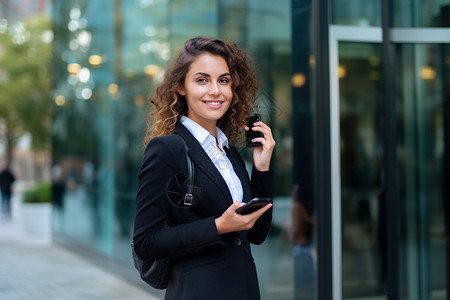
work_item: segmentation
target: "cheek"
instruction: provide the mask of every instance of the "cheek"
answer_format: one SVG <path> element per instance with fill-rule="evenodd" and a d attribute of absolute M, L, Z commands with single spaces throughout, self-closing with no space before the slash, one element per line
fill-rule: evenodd
<path fill-rule="evenodd" d="M 230 96 L 229 101 L 225 102 L 227 103 L 226 110 L 228 110 L 230 108 L 233 101 L 232 102 L 233 98 L 233 96 L 231 93 L 231 98 Z"/>
<path fill-rule="evenodd" d="M 233 93 L 231 87 L 227 87 L 223 90 L 223 94 L 230 102 L 233 98 Z"/>
<path fill-rule="evenodd" d="M 205 93 L 204 88 L 200 87 L 196 86 L 198 87 L 189 87 L 189 89 L 187 91 L 187 96 L 192 100 L 197 100 L 195 99 L 199 98 Z"/>

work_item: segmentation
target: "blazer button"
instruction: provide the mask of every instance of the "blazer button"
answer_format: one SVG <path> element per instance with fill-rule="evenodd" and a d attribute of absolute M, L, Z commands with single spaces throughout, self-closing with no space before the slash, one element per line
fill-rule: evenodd
<path fill-rule="evenodd" d="M 239 246 L 243 243 L 242 242 L 241 238 L 237 237 L 235 239 L 235 243 L 238 247 Z"/>

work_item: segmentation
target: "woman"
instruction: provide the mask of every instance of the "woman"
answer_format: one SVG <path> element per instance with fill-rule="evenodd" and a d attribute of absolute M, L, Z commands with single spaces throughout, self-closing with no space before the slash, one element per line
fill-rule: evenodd
<path fill-rule="evenodd" d="M 158 87 L 153 102 L 154 107 L 152 125 L 147 129 L 146 147 L 139 175 L 139 187 L 136 202 L 136 212 L 134 230 L 134 250 L 141 259 L 171 258 L 173 266 L 172 275 L 166 291 L 166 299 L 260 299 L 257 275 L 249 243 L 261 244 L 267 236 L 272 216 L 271 203 L 249 215 L 240 215 L 234 211 L 254 197 L 272 197 L 270 161 L 275 143 L 270 128 L 262 122 L 256 122 L 251 130 L 244 125 L 254 107 L 257 88 L 255 75 L 251 71 L 244 53 L 234 44 L 211 38 L 197 37 L 187 41 L 180 53 L 166 72 L 164 80 Z M 193 205 L 184 207 L 173 204 L 168 194 L 171 184 L 178 175 L 187 173 L 186 150 L 194 165 L 194 185 L 196 189 Z M 261 132 L 264 136 L 253 140 L 263 144 L 253 150 L 254 164 L 250 181 L 243 161 L 236 149 L 227 142 L 238 142 L 243 129 Z"/>

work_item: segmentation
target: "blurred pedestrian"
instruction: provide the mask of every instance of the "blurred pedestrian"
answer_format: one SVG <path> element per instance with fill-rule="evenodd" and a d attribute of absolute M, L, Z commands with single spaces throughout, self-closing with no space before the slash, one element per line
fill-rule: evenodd
<path fill-rule="evenodd" d="M 211 38 L 197 37 L 187 41 L 170 68 L 166 71 L 164 80 L 156 90 L 156 97 L 151 101 L 156 107 L 147 134 L 146 147 L 139 175 L 139 185 L 136 202 L 136 212 L 134 228 L 134 249 L 141 260 L 172 259 L 172 274 L 168 283 L 165 299 L 180 299 L 253 300 L 260 299 L 258 278 L 249 243 L 261 244 L 268 234 L 272 217 L 271 203 L 250 214 L 244 215 L 236 214 L 237 209 L 254 197 L 272 198 L 270 161 L 275 144 L 270 128 L 263 122 L 254 123 L 252 129 L 245 126 L 254 108 L 257 89 L 256 77 L 251 70 L 244 52 L 233 43 Z M 194 165 L 194 186 L 200 189 L 184 207 L 168 200 L 167 189 L 171 180 L 181 173 L 187 173 L 186 150 Z M 262 145 L 253 148 L 253 167 L 251 181 L 248 175 L 244 162 L 239 153 L 231 144 L 236 142 L 246 129 L 261 132 L 263 137 L 252 139 Z"/>
<path fill-rule="evenodd" d="M 61 212 L 63 210 L 64 206 L 64 196 L 66 187 L 66 183 L 63 177 L 62 170 L 63 169 L 59 166 L 54 166 L 53 169 L 52 186 L 51 184 L 52 192 L 52 200 L 54 205 L 57 210 L 57 211 Z"/>
<path fill-rule="evenodd" d="M 293 253 L 294 263 L 294 300 L 316 300 L 316 294 L 315 249 L 312 242 L 313 233 L 315 222 L 312 216 L 313 212 L 312 203 L 311 199 L 303 199 L 301 196 L 299 184 L 294 184 L 292 191 L 292 196 L 291 219 L 292 224 L 291 233 L 291 237 L 294 243 Z"/>
<path fill-rule="evenodd" d="M 12 216 L 11 207 L 12 185 L 15 180 L 15 178 L 6 161 L 2 161 L 0 164 L 0 180 L 1 202 L 1 213 L 2 219 L 11 219 Z"/>

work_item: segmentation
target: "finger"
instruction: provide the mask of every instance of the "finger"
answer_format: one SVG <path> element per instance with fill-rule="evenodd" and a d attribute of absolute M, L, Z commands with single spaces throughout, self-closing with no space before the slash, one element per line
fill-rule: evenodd
<path fill-rule="evenodd" d="M 272 148 L 274 147 L 275 143 L 275 142 L 272 136 L 268 134 L 261 137 L 259 137 L 252 139 L 252 142 L 260 142 L 267 147 Z"/>
<path fill-rule="evenodd" d="M 263 133 L 264 137 L 267 139 L 272 139 L 272 133 L 270 127 L 268 126 L 261 122 L 257 122 L 260 123 L 265 126 L 263 126 L 259 125 L 252 128 L 253 131 L 257 131 Z"/>
<path fill-rule="evenodd" d="M 233 211 L 235 211 L 240 207 L 246 204 L 243 202 L 238 202 L 240 201 L 236 202 L 235 202 L 231 205 L 230 205 L 229 209 Z"/>
<path fill-rule="evenodd" d="M 270 131 L 268 131 L 268 130 L 261 127 L 253 127 L 252 130 L 254 131 L 261 132 L 264 138 L 266 139 L 271 137 Z"/>
<path fill-rule="evenodd" d="M 262 147 L 267 141 L 265 138 L 261 137 L 259 138 L 255 138 L 250 141 L 253 143 L 255 143 L 260 142 L 262 145 L 258 147 Z M 256 148 L 259 146 L 255 147 Z"/>
<path fill-rule="evenodd" d="M 250 216 L 258 218 L 273 206 L 274 205 L 270 203 L 266 205 L 258 210 L 254 212 L 249 215 Z"/>
<path fill-rule="evenodd" d="M 259 121 L 253 124 L 255 125 L 253 126 L 262 127 L 270 130 L 270 127 L 262 121 Z"/>
<path fill-rule="evenodd" d="M 261 139 L 262 138 L 266 138 L 265 139 L 270 136 L 269 132 L 265 129 L 261 127 L 254 127 L 253 126 L 252 131 L 256 132 L 260 132 L 262 135 Z"/>

